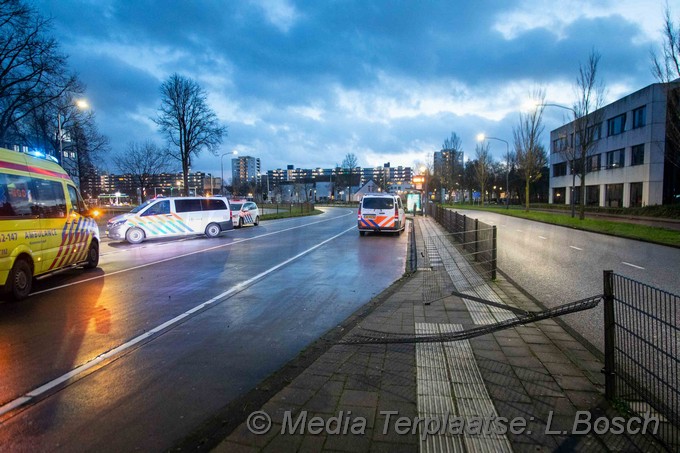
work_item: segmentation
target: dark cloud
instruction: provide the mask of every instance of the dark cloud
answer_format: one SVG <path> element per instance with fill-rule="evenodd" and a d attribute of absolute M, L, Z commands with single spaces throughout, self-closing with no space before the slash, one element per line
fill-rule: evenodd
<path fill-rule="evenodd" d="M 223 1 L 140 1 L 110 0 L 99 2 L 71 0 L 56 2 L 41 0 L 35 3 L 40 12 L 52 17 L 56 37 L 69 54 L 72 67 L 86 83 L 103 132 L 110 136 L 114 149 L 122 149 L 129 140 L 160 139 L 147 120 L 159 103 L 158 87 L 174 71 L 199 80 L 221 104 L 216 106 L 228 122 L 229 134 L 224 143 L 224 151 L 236 148 L 262 158 L 264 168 L 282 167 L 288 163 L 303 166 L 328 166 L 340 161 L 346 152 L 359 151 L 387 157 L 428 150 L 433 153 L 453 130 L 463 137 L 466 151 L 473 154 L 477 132 L 510 138 L 518 112 L 507 113 L 506 98 L 526 84 L 526 94 L 534 84 L 569 86 L 576 77 L 579 62 L 585 61 L 593 47 L 602 54 L 601 71 L 606 83 L 622 83 L 634 90 L 653 82 L 648 69 L 649 40 L 638 25 L 617 14 L 592 18 L 583 17 L 559 28 L 538 27 L 517 31 L 510 38 L 495 28 L 517 7 L 514 3 L 485 0 L 474 2 L 451 1 L 403 2 L 358 0 L 337 2 L 312 0 L 289 2 Z M 418 111 L 418 100 L 438 96 L 462 102 L 463 107 L 477 101 L 503 112 L 465 111 Z M 386 105 L 404 103 L 415 112 L 397 116 L 375 107 L 381 102 Z M 205 154 L 193 164 L 214 172 L 219 169 L 219 158 Z M 361 115 L 342 102 L 345 93 L 353 93 L 352 102 L 363 103 Z M 547 129 L 558 126 L 561 112 L 546 112 Z M 318 119 L 304 113 L 303 107 L 318 109 Z"/>

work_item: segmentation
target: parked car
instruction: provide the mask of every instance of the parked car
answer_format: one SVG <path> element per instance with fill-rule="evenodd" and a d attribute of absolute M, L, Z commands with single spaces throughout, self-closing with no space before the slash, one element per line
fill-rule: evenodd
<path fill-rule="evenodd" d="M 258 226 L 260 219 L 260 212 L 258 207 L 255 202 L 244 200 L 239 200 L 231 199 L 232 219 L 234 228 L 239 228 L 245 225 L 249 225 Z"/>

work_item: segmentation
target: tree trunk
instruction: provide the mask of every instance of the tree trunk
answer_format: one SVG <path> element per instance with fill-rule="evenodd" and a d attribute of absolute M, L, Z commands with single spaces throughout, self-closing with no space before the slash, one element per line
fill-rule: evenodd
<path fill-rule="evenodd" d="M 573 170 L 573 167 L 572 169 L 572 185 L 570 197 L 571 211 L 571 217 L 574 218 L 575 216 L 575 206 L 576 204 L 574 198 L 575 180 L 576 174 Z"/>
<path fill-rule="evenodd" d="M 582 166 L 580 182 L 580 196 L 579 219 L 584 221 L 585 215 L 585 201 L 586 197 L 585 182 L 585 175 L 586 171 L 585 164 L 585 158 L 583 158 L 581 164 Z"/>
<path fill-rule="evenodd" d="M 185 160 L 182 165 L 183 169 L 183 178 L 184 188 L 183 193 L 184 191 L 184 196 L 189 196 L 188 175 L 189 168 L 188 161 L 189 160 Z"/>
<path fill-rule="evenodd" d="M 525 186 L 525 201 L 526 203 L 525 207 L 525 211 L 529 211 L 530 205 L 529 194 L 530 196 L 530 178 L 527 178 Z"/>

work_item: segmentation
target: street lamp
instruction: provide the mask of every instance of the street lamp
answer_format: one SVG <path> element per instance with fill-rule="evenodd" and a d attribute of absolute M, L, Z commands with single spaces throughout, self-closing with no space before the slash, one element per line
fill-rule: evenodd
<path fill-rule="evenodd" d="M 225 188 L 224 179 L 223 162 L 223 158 L 228 155 L 237 155 L 238 151 L 237 150 L 233 150 L 232 152 L 227 153 L 223 153 L 220 158 L 221 164 L 221 180 L 220 195 L 224 195 L 224 186 Z"/>
<path fill-rule="evenodd" d="M 542 107 L 554 107 L 563 109 L 572 112 L 574 116 L 571 141 L 573 149 L 572 156 L 573 158 L 570 164 L 572 176 L 572 184 L 570 192 L 571 216 L 573 219 L 575 216 L 575 202 L 574 198 L 575 184 L 576 173 L 574 168 L 574 164 L 576 159 L 575 138 L 576 132 L 576 122 L 578 115 L 575 109 L 560 104 L 550 103 L 537 103 L 539 104 L 534 104 L 535 108 Z M 581 163 L 585 166 L 585 161 Z M 567 145 L 569 141 L 567 137 Z"/>
<path fill-rule="evenodd" d="M 509 197 L 510 193 L 509 184 L 510 157 L 509 148 L 509 144 L 506 140 L 498 138 L 492 137 L 487 137 L 484 133 L 480 133 L 477 137 L 478 141 L 482 142 L 486 140 L 495 140 L 503 142 L 506 144 L 506 157 L 507 161 L 506 174 L 506 191 L 507 189 L 506 198 L 506 209 L 509 209 Z"/>
<path fill-rule="evenodd" d="M 420 172 L 423 177 L 423 187 L 422 208 L 422 212 L 423 216 L 426 216 L 427 212 L 428 198 L 428 193 L 426 173 L 427 168 L 425 166 L 421 166 L 420 168 Z"/>
<path fill-rule="evenodd" d="M 60 165 L 64 166 L 63 141 L 63 134 L 62 125 L 63 127 L 62 120 L 61 109 L 57 110 L 58 128 L 59 152 L 59 161 Z M 89 109 L 89 105 L 86 100 L 80 99 L 75 101 L 75 104 L 79 109 L 84 110 Z"/>

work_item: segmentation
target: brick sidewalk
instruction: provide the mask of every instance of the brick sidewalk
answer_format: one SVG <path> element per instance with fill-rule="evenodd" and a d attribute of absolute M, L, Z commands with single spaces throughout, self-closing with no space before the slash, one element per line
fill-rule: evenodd
<path fill-rule="evenodd" d="M 617 415 L 603 399 L 602 362 L 554 321 L 546 320 L 526 326 L 513 328 L 462 341 L 439 343 L 371 344 L 335 344 L 259 409 L 273 422 L 265 434 L 255 436 L 243 422 L 214 450 L 221 452 L 258 451 L 516 451 L 661 451 L 648 437 L 592 433 L 585 435 L 570 434 L 578 411 L 588 411 L 593 418 Z M 463 265 L 453 250 L 429 247 L 428 254 L 419 255 L 419 271 L 397 283 L 400 287 L 345 337 L 376 331 L 407 335 L 450 332 L 473 327 L 487 317 L 495 319 L 502 315 L 495 309 L 455 297 L 434 298 L 462 285 L 454 267 Z M 514 433 L 484 435 L 474 431 L 470 434 L 422 434 L 417 418 L 438 421 L 462 420 L 466 423 L 491 417 L 526 420 L 526 427 Z M 527 310 L 540 310 L 533 302 L 509 282 L 500 277 L 494 283 L 482 283 L 484 293 L 490 290 L 498 301 Z M 416 239 L 419 253 L 426 249 L 427 238 L 442 231 L 430 218 L 416 218 Z M 319 424 L 329 422 L 330 433 L 326 433 Z M 282 433 L 295 426 L 295 434 Z M 405 417 L 399 427 L 396 422 L 397 417 Z M 474 289 L 481 285 L 474 280 Z M 433 423 L 429 428 L 438 431 Z"/>

